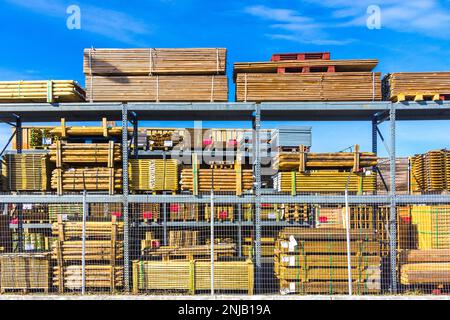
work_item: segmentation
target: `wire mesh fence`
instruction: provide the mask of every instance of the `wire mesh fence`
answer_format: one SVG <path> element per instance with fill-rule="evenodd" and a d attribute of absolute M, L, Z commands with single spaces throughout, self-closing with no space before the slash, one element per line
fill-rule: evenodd
<path fill-rule="evenodd" d="M 391 199 L 373 198 L 362 202 L 360 196 L 349 195 L 347 203 L 342 196 L 321 197 L 321 202 L 311 195 L 294 197 L 280 194 L 265 195 L 259 200 L 252 194 L 246 194 L 241 197 L 217 192 L 186 198 L 169 195 L 149 195 L 129 199 L 126 211 L 122 201 L 111 202 L 95 201 L 86 196 L 78 202 L 1 203 L 0 226 L 0 289 L 2 294 L 22 293 L 33 294 L 108 294 L 175 295 L 229 294 L 236 295 L 337 295 L 435 294 L 448 294 L 450 280 L 449 229 L 450 205 L 437 196 L 426 203 L 417 201 L 407 203 L 399 197 L 395 206 L 395 224 L 391 218 Z M 128 241 L 124 241 L 125 229 L 129 232 Z M 396 281 L 398 291 L 392 291 Z M 123 217 L 128 214 L 127 226 Z"/>

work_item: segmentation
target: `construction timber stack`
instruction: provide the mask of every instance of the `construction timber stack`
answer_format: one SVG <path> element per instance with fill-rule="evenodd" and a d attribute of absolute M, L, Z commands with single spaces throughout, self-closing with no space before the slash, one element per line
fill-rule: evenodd
<path fill-rule="evenodd" d="M 234 64 L 234 80 L 236 84 L 236 101 L 255 102 L 286 101 L 381 101 L 381 73 L 372 71 L 377 66 L 378 60 L 330 60 L 330 53 L 299 53 L 297 54 L 274 54 L 270 62 L 239 62 Z"/>
<path fill-rule="evenodd" d="M 148 49 L 84 49 L 84 71 L 86 78 L 87 101 L 114 101 L 131 102 L 135 101 L 172 102 L 217 102 L 228 101 L 228 80 L 225 74 L 226 68 L 226 49 L 220 48 L 178 49 Z"/>
<path fill-rule="evenodd" d="M 447 150 L 433 150 L 423 154 L 418 154 L 411 158 L 411 192 L 422 192 L 426 193 L 430 192 L 437 193 L 450 190 L 450 152 Z"/>
<path fill-rule="evenodd" d="M 280 151 L 277 154 L 272 167 L 279 172 L 274 176 L 274 187 L 277 191 L 284 192 L 291 192 L 294 196 L 296 193 L 309 192 L 343 192 L 347 189 L 348 191 L 361 194 L 367 192 L 373 192 L 375 189 L 375 173 L 369 169 L 377 165 L 377 158 L 375 154 L 366 152 L 359 152 L 359 146 L 355 145 L 355 152 L 322 153 L 317 153 L 305 152 L 306 148 L 302 146 L 286 152 Z"/>
<path fill-rule="evenodd" d="M 49 181 L 48 179 L 50 170 L 50 165 L 48 158 L 45 154 L 7 154 L 3 156 L 2 175 L 2 186 L 4 191 L 45 191 L 49 190 Z"/>

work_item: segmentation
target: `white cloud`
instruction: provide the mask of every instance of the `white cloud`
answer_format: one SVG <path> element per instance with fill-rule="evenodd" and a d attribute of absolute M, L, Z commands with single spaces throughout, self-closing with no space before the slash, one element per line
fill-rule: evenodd
<path fill-rule="evenodd" d="M 102 8 L 96 6 L 80 3 L 81 15 L 81 30 L 97 34 L 122 42 L 130 44 L 139 44 L 143 41 L 138 40 L 140 36 L 151 34 L 151 28 L 146 24 L 123 12 Z M 35 0 L 31 1 L 25 0 L 6 0 L 10 3 L 27 9 L 43 15 L 58 18 L 67 17 L 66 10 L 67 6 L 72 4 L 66 1 L 56 0 Z M 65 24 L 61 26 L 66 27 Z"/>
<path fill-rule="evenodd" d="M 33 70 L 27 70 L 21 71 L 13 70 L 6 68 L 0 67 L 0 73 L 2 81 L 7 81 L 28 80 L 35 80 L 40 78 L 40 77 L 37 71 Z"/>
<path fill-rule="evenodd" d="M 323 23 L 316 21 L 310 17 L 303 16 L 297 11 L 288 9 L 272 8 L 265 6 L 258 5 L 244 8 L 244 12 L 253 16 L 266 20 L 272 21 L 270 28 L 286 32 L 284 33 L 276 32 L 265 35 L 272 39 L 278 39 L 291 41 L 308 44 L 321 45 L 344 45 L 354 41 L 351 39 L 330 39 L 329 34 L 325 31 L 329 26 Z"/>

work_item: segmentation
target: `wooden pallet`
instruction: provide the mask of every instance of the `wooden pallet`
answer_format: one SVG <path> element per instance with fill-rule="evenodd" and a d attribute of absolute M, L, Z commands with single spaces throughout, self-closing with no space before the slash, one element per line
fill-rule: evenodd
<path fill-rule="evenodd" d="M 165 160 L 159 159 L 130 159 L 129 164 L 129 180 L 130 190 L 139 191 L 172 191 L 174 192 L 178 190 L 178 163 L 176 159 Z"/>
<path fill-rule="evenodd" d="M 391 101 L 395 102 L 416 101 L 414 102 L 431 101 L 441 101 L 441 95 L 437 93 L 401 93 L 391 96 Z"/>

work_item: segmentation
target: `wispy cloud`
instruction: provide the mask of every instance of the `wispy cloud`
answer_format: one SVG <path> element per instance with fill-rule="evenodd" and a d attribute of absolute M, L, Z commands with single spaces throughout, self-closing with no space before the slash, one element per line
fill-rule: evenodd
<path fill-rule="evenodd" d="M 279 39 L 302 43 L 318 45 L 344 45 L 353 41 L 353 39 L 331 39 L 330 36 L 326 30 L 329 26 L 323 22 L 319 22 L 310 17 L 302 15 L 298 11 L 289 9 L 272 8 L 261 5 L 254 6 L 245 7 L 244 12 L 258 18 L 271 21 L 270 29 L 276 30 L 275 32 L 266 34 L 270 39 Z"/>
<path fill-rule="evenodd" d="M 328 8 L 332 10 L 332 17 L 336 19 L 336 23 L 343 27 L 361 27 L 366 25 L 367 14 L 366 10 L 369 5 L 378 5 L 381 10 L 381 14 L 382 28 L 390 29 L 395 31 L 419 34 L 435 38 L 450 39 L 450 10 L 448 10 L 448 1 L 428 0 L 410 0 L 406 1 L 388 0 L 360 0 L 356 1 L 352 0 L 304 0 L 308 2 L 323 7 Z"/>
<path fill-rule="evenodd" d="M 81 11 L 81 30 L 93 33 L 119 41 L 124 43 L 137 45 L 143 42 L 140 38 L 151 33 L 152 29 L 149 25 L 123 12 L 113 10 L 99 7 L 87 4 L 79 3 Z M 42 15 L 57 18 L 67 17 L 66 8 L 74 2 L 58 0 L 6 0 L 10 3 L 24 8 Z"/>
<path fill-rule="evenodd" d="M 28 80 L 35 80 L 40 78 L 40 77 L 39 73 L 35 70 L 28 70 L 18 71 L 3 67 L 0 67 L 0 72 L 1 78 L 3 81 L 7 81 Z"/>

